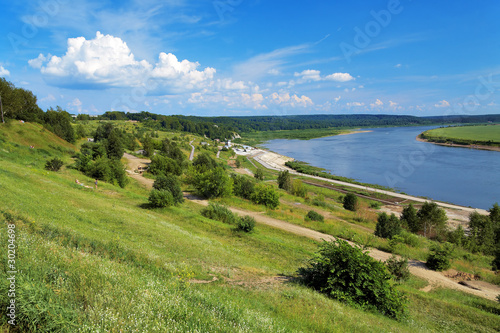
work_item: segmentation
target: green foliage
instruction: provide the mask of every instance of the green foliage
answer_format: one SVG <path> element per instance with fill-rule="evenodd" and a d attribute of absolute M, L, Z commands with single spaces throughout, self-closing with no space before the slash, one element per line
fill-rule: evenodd
<path fill-rule="evenodd" d="M 279 172 L 277 180 L 278 186 L 278 187 L 287 191 L 289 191 L 290 190 L 292 185 L 291 178 L 291 177 L 288 170 L 283 171 Z"/>
<path fill-rule="evenodd" d="M 425 202 L 417 213 L 417 216 L 419 220 L 420 230 L 424 232 L 424 236 L 428 236 L 432 235 L 432 229 L 438 234 L 444 232 L 446 227 L 447 217 L 446 212 L 441 208 L 434 202 L 430 203 L 429 202 Z"/>
<path fill-rule="evenodd" d="M 184 199 L 182 191 L 180 182 L 176 176 L 167 174 L 168 175 L 161 175 L 157 177 L 153 185 L 153 188 L 160 191 L 169 191 L 172 195 L 174 204 L 180 204 L 184 202 Z"/>
<path fill-rule="evenodd" d="M 312 210 L 311 210 L 307 213 L 306 218 L 306 220 L 314 221 L 318 221 L 323 222 L 324 220 L 324 216 Z"/>
<path fill-rule="evenodd" d="M 411 203 L 408 206 L 403 209 L 402 213 L 400 218 L 402 225 L 406 226 L 411 232 L 415 233 L 419 231 L 420 231 L 420 222 L 417 216 L 417 211 Z"/>
<path fill-rule="evenodd" d="M 75 131 L 76 138 L 81 139 L 81 138 L 85 138 L 87 135 L 87 133 L 83 125 L 82 124 L 78 124 L 76 128 L 76 133 Z"/>
<path fill-rule="evenodd" d="M 169 190 L 162 190 L 152 189 L 148 198 L 149 204 L 153 207 L 160 208 L 172 206 L 176 203 L 172 194 Z"/>
<path fill-rule="evenodd" d="M 264 178 L 264 173 L 262 169 L 261 168 L 257 168 L 256 172 L 254 174 L 254 178 L 255 178 L 260 181 L 262 181 Z"/>
<path fill-rule="evenodd" d="M 237 222 L 237 226 L 238 230 L 249 233 L 253 231 L 255 226 L 256 222 L 254 218 L 250 216 L 245 216 L 240 218 L 239 218 Z"/>
<path fill-rule="evenodd" d="M 253 192 L 254 194 L 255 183 L 252 179 L 248 177 L 243 175 L 231 174 L 231 178 L 233 179 L 233 193 L 238 196 L 247 199 L 251 199 Z"/>
<path fill-rule="evenodd" d="M 408 259 L 404 257 L 403 257 L 399 259 L 394 255 L 393 255 L 386 261 L 386 265 L 388 270 L 393 276 L 395 280 L 400 281 L 405 281 L 409 279 L 411 275 L 408 266 Z"/>
<path fill-rule="evenodd" d="M 75 136 L 73 126 L 71 125 L 72 119 L 70 115 L 65 111 L 58 106 L 56 110 L 49 108 L 47 112 L 42 115 L 42 120 L 46 128 L 58 136 L 67 141 L 72 143 L 75 142 Z"/>
<path fill-rule="evenodd" d="M 473 250 L 479 251 L 489 255 L 493 254 L 495 250 L 495 226 L 489 216 L 482 215 L 476 212 L 472 212 L 469 217 L 469 237 L 474 245 L 473 246 Z"/>
<path fill-rule="evenodd" d="M 466 238 L 465 232 L 462 226 L 460 225 L 454 230 L 449 232 L 448 235 L 447 240 L 451 243 L 456 245 L 459 246 L 465 245 L 465 244 L 467 237 Z"/>
<path fill-rule="evenodd" d="M 37 105 L 37 98 L 31 91 L 21 88 L 17 88 L 10 82 L 4 78 L 0 78 L 0 94 L 2 102 L 4 115 L 4 119 L 14 119 L 35 122 L 39 121 L 42 122 L 43 112 Z"/>
<path fill-rule="evenodd" d="M 290 190 L 290 193 L 296 196 L 302 197 L 306 197 L 307 193 L 307 191 L 303 185 L 302 181 L 298 179 L 296 179 L 292 181 L 292 182 Z"/>
<path fill-rule="evenodd" d="M 154 143 L 151 137 L 152 136 L 146 135 L 142 141 L 142 147 L 144 151 L 143 155 L 147 157 L 149 157 L 153 156 L 155 150 Z"/>
<path fill-rule="evenodd" d="M 389 283 L 390 276 L 382 263 L 372 258 L 358 247 L 349 245 L 346 241 L 340 240 L 329 242 L 323 242 L 318 253 L 309 262 L 308 266 L 298 270 L 304 284 L 343 302 L 379 312 L 392 318 L 401 319 L 405 313 L 405 300 Z"/>
<path fill-rule="evenodd" d="M 343 199 L 343 208 L 351 211 L 356 211 L 358 207 L 358 197 L 355 195 L 351 193 L 349 193 L 345 195 Z"/>
<path fill-rule="evenodd" d="M 497 271 L 500 270 L 500 245 L 498 244 L 497 243 L 496 248 L 494 258 L 492 262 L 492 269 Z"/>
<path fill-rule="evenodd" d="M 151 163 L 150 163 L 148 171 L 154 175 L 158 175 L 165 174 L 163 175 L 173 174 L 178 176 L 182 174 L 182 170 L 180 166 L 177 161 L 171 158 L 161 155 L 154 155 L 151 159 Z"/>
<path fill-rule="evenodd" d="M 211 154 L 207 152 L 203 152 L 195 157 L 193 161 L 193 165 L 198 172 L 203 173 L 210 170 L 214 169 L 219 166 L 215 159 L 213 158 Z"/>
<path fill-rule="evenodd" d="M 279 205 L 279 194 L 272 185 L 267 185 L 263 183 L 258 183 L 255 187 L 254 193 L 252 194 L 251 199 L 254 203 L 261 204 L 271 209 L 276 209 Z"/>
<path fill-rule="evenodd" d="M 235 224 L 238 219 L 228 208 L 222 205 L 215 203 L 209 203 L 209 205 L 201 211 L 201 215 L 208 218 L 225 223 L 230 224 Z"/>
<path fill-rule="evenodd" d="M 161 150 L 161 154 L 174 160 L 180 165 L 182 164 L 182 163 L 186 158 L 182 151 L 178 146 L 177 143 L 174 142 L 168 139 L 165 139 L 162 143 Z"/>
<path fill-rule="evenodd" d="M 427 258 L 426 266 L 432 270 L 441 271 L 449 269 L 451 266 L 450 260 L 453 252 L 453 246 L 449 242 L 444 244 L 435 244 L 431 247 L 431 251 Z"/>
<path fill-rule="evenodd" d="M 45 169 L 51 171 L 59 171 L 60 169 L 63 165 L 64 164 L 63 161 L 58 158 L 54 158 L 49 160 L 48 160 L 45 165 Z"/>
<path fill-rule="evenodd" d="M 233 182 L 222 167 L 218 166 L 203 173 L 194 172 L 191 178 L 191 183 L 195 188 L 198 194 L 206 198 L 226 197 L 231 195 L 233 187 Z"/>
<path fill-rule="evenodd" d="M 398 235 L 401 231 L 400 222 L 398 218 L 393 214 L 389 216 L 385 213 L 380 213 L 378 218 L 375 231 L 375 235 L 382 238 L 391 238 L 396 235 Z"/>

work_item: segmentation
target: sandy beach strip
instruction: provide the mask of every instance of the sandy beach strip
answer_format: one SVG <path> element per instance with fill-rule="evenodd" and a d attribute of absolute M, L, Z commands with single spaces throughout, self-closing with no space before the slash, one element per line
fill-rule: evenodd
<path fill-rule="evenodd" d="M 416 140 L 420 142 L 425 142 L 448 147 L 465 148 L 483 150 L 495 151 L 499 151 L 500 153 L 500 147 L 493 146 L 475 145 L 463 145 L 448 143 L 439 143 L 430 141 L 426 139 L 423 139 L 418 136 L 417 135 Z"/>

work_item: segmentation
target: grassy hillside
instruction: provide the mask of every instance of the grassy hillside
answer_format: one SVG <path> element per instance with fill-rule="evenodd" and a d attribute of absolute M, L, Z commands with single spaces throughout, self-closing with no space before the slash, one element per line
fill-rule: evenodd
<path fill-rule="evenodd" d="M 454 142 L 460 144 L 476 144 L 495 145 L 500 146 L 500 125 L 479 125 L 475 126 L 464 126 L 440 128 L 427 131 L 423 133 L 425 138 L 426 139 L 435 142 Z"/>
<path fill-rule="evenodd" d="M 56 173 L 43 170 L 46 159 L 57 156 L 69 163 L 71 145 L 57 142 L 57 138 L 40 130 L 26 133 L 22 129 L 38 127 L 31 124 L 13 124 L 8 127 L 0 124 L 0 187 L 2 191 L 0 244 L 7 244 L 6 224 L 15 224 L 18 249 L 16 253 L 16 329 L 11 331 L 44 332 L 267 332 L 342 332 L 348 331 L 377 332 L 396 331 L 400 332 L 465 331 L 494 332 L 500 327 L 500 307 L 493 302 L 455 292 L 438 289 L 430 293 L 418 291 L 426 284 L 414 278 L 398 287 L 408 296 L 409 317 L 401 322 L 347 306 L 301 286 L 289 279 L 317 249 L 317 244 L 310 240 L 260 225 L 253 234 L 237 233 L 231 226 L 201 217 L 200 206 L 187 202 L 180 207 L 150 210 L 144 208 L 148 193 L 134 182 L 124 189 L 104 183 L 96 190 L 84 188 L 75 184 L 75 177 L 86 184 L 93 181 L 67 167 Z M 8 301 L 7 264 L 7 246 L 1 246 L 0 259 L 3 264 L 0 270 L 0 307 L 5 309 Z M 0 318 L 0 329 L 12 329 L 3 314 Z"/>

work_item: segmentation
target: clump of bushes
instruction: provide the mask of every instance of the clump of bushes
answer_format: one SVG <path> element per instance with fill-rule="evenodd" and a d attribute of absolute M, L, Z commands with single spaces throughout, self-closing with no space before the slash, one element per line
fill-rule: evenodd
<path fill-rule="evenodd" d="M 318 221 L 323 222 L 324 220 L 324 216 L 312 210 L 308 212 L 305 218 L 307 222 L 308 221 Z"/>
<path fill-rule="evenodd" d="M 389 281 L 391 277 L 382 263 L 372 258 L 359 247 L 350 245 L 345 241 L 340 239 L 329 242 L 323 242 L 318 253 L 309 262 L 308 266 L 299 269 L 299 273 L 304 284 L 343 302 L 375 311 L 392 318 L 401 319 L 405 314 L 405 299 L 393 287 Z"/>
<path fill-rule="evenodd" d="M 427 258 L 426 266 L 432 270 L 441 271 L 449 269 L 451 266 L 450 261 L 453 250 L 453 245 L 449 243 L 442 244 L 436 244 L 431 247 L 431 251 Z"/>
<path fill-rule="evenodd" d="M 168 207 L 175 204 L 174 198 L 171 192 L 166 190 L 161 190 L 153 189 L 150 193 L 148 200 L 149 204 L 153 207 L 159 208 Z"/>
<path fill-rule="evenodd" d="M 235 224 L 237 220 L 237 218 L 227 207 L 214 203 L 209 203 L 209 206 L 205 208 L 201 211 L 201 215 L 208 218 L 230 224 Z"/>
<path fill-rule="evenodd" d="M 352 211 L 356 211 L 358 207 L 358 197 L 350 192 L 343 197 L 343 205 L 344 209 Z"/>
<path fill-rule="evenodd" d="M 60 169 L 63 165 L 63 161 L 58 158 L 54 158 L 52 159 L 47 161 L 45 165 L 45 169 L 51 171 L 59 171 Z"/>
<path fill-rule="evenodd" d="M 251 196 L 251 200 L 255 203 L 264 205 L 271 209 L 276 209 L 279 205 L 279 194 L 272 185 L 267 185 L 263 183 L 260 183 L 255 186 L 254 191 Z"/>
<path fill-rule="evenodd" d="M 386 261 L 386 265 L 388 270 L 393 276 L 395 280 L 400 281 L 405 281 L 409 279 L 410 275 L 409 269 L 408 266 L 408 259 L 404 257 L 403 257 L 399 259 L 394 255 L 393 255 Z"/>
<path fill-rule="evenodd" d="M 241 231 L 249 233 L 250 232 L 254 229 L 256 222 L 254 218 L 250 216 L 245 216 L 240 218 L 239 218 L 237 222 L 237 229 Z"/>

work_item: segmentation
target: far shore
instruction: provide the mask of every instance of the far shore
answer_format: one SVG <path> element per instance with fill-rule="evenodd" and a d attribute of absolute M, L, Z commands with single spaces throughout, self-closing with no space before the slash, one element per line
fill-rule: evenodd
<path fill-rule="evenodd" d="M 482 150 L 496 151 L 500 152 L 500 147 L 493 146 L 477 145 L 463 145 L 448 143 L 439 143 L 420 138 L 419 135 L 416 138 L 417 141 L 430 143 L 442 146 L 452 147 L 465 148 L 475 149 Z"/>
<path fill-rule="evenodd" d="M 348 132 L 337 134 L 340 135 L 349 135 L 353 134 L 362 133 L 373 132 L 373 130 L 353 130 Z"/>

